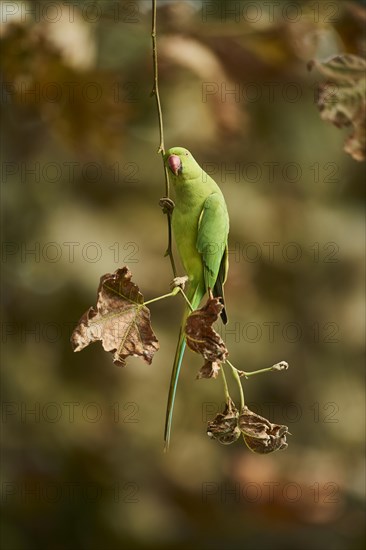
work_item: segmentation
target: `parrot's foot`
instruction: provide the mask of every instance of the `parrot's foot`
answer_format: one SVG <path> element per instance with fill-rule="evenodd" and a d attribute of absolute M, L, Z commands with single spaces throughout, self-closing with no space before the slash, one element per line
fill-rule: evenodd
<path fill-rule="evenodd" d="M 164 214 L 167 214 L 171 215 L 174 209 L 175 205 L 174 201 L 171 199 L 167 197 L 164 197 L 159 200 L 159 205 L 162 209 Z"/>
<path fill-rule="evenodd" d="M 184 290 L 185 286 L 189 279 L 187 276 L 182 276 L 184 277 L 178 277 L 174 278 L 170 285 L 172 289 L 180 287 L 182 290 Z"/>

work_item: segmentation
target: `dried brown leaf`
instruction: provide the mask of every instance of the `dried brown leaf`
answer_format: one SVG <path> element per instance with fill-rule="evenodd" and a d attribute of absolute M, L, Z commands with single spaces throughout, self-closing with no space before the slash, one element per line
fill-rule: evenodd
<path fill-rule="evenodd" d="M 324 62 L 316 60 L 310 62 L 308 66 L 310 70 L 315 66 L 325 76 L 332 79 L 320 84 L 318 90 L 317 104 L 323 120 L 330 122 L 339 128 L 352 126 L 353 132 L 346 140 L 344 150 L 356 160 L 361 161 L 366 159 L 366 60 L 357 56 L 349 54 L 336 56 Z"/>
<path fill-rule="evenodd" d="M 210 297 L 203 307 L 192 312 L 188 317 L 185 328 L 185 332 L 187 344 L 191 350 L 202 355 L 206 362 L 199 372 L 198 378 L 216 378 L 220 367 L 220 363 L 224 362 L 228 355 L 228 351 L 224 342 L 218 333 L 212 327 L 213 323 L 217 321 L 222 310 L 223 306 L 219 299 Z"/>
<path fill-rule="evenodd" d="M 203 365 L 198 373 L 196 378 L 198 379 L 207 378 L 214 378 L 216 379 L 219 373 L 220 369 L 220 363 L 218 362 L 214 362 L 206 361 L 204 365 Z"/>
<path fill-rule="evenodd" d="M 251 411 L 245 406 L 243 412 L 239 415 L 238 424 L 241 431 L 242 431 L 244 440 L 249 449 L 256 453 L 267 454 L 279 450 L 287 449 L 286 435 L 289 434 L 287 426 L 281 425 L 273 424 L 263 417 Z"/>
<path fill-rule="evenodd" d="M 234 404 L 231 400 L 227 403 L 223 412 L 216 415 L 215 420 L 208 422 L 207 433 L 208 436 L 217 440 L 222 444 L 227 445 L 231 444 L 238 440 L 241 434 L 241 431 L 238 426 L 238 418 L 239 414 Z"/>
<path fill-rule="evenodd" d="M 126 266 L 110 274 L 106 274 L 101 277 L 97 295 L 97 308 L 92 307 L 82 316 L 71 337 L 71 341 L 74 351 L 80 351 L 91 343 L 100 340 L 105 350 L 114 354 L 114 363 L 119 366 L 125 366 L 127 356 L 140 356 L 150 365 L 155 352 L 159 349 L 159 345 L 150 323 L 150 310 L 144 306 L 144 299 L 137 285 L 131 282 L 132 274 Z"/>

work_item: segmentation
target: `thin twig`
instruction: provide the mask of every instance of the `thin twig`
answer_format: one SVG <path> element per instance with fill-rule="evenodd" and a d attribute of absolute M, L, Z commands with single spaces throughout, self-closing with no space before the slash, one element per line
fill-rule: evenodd
<path fill-rule="evenodd" d="M 152 95 L 155 95 L 158 114 L 160 138 L 160 144 L 158 150 L 162 157 L 165 177 L 165 196 L 169 199 L 170 192 L 169 177 L 167 168 L 164 161 L 165 150 L 163 120 L 159 88 L 158 56 L 157 47 L 157 0 L 152 0 L 152 34 L 151 32 L 152 40 L 153 56 L 154 78 L 154 83 L 152 93 Z M 174 277 L 177 276 L 175 263 L 172 250 L 172 240 L 171 217 L 171 212 L 166 212 L 168 224 L 168 245 L 165 256 L 169 256 Z"/>
<path fill-rule="evenodd" d="M 231 368 L 234 377 L 237 383 L 239 389 L 240 399 L 240 411 L 243 411 L 245 406 L 245 402 L 244 393 L 241 381 L 237 370 L 232 364 L 230 361 L 226 360 L 226 362 Z"/>
<path fill-rule="evenodd" d="M 286 370 L 290 367 L 286 361 L 282 361 L 280 362 L 275 364 L 270 367 L 249 372 L 243 371 L 238 369 L 232 365 L 232 366 L 237 372 L 240 377 L 243 377 L 248 378 L 251 376 L 263 373 L 274 371 L 279 371 Z"/>
<path fill-rule="evenodd" d="M 167 298 L 176 296 L 177 294 L 181 293 L 183 297 L 187 303 L 192 312 L 193 308 L 190 302 L 185 293 L 181 287 L 177 286 L 170 293 L 166 294 L 160 296 L 147 301 L 142 304 L 146 306 L 156 302 Z"/>
<path fill-rule="evenodd" d="M 192 305 L 184 291 L 181 287 L 178 287 L 180 292 L 188 305 L 191 311 L 194 311 L 194 309 Z"/>
<path fill-rule="evenodd" d="M 144 304 L 142 305 L 146 306 L 161 300 L 171 297 L 175 296 L 179 293 L 180 289 L 178 287 L 169 293 L 144 302 Z"/>
<path fill-rule="evenodd" d="M 221 371 L 224 387 L 225 399 L 226 405 L 227 403 L 228 407 L 231 401 L 228 388 L 227 382 L 224 370 L 224 365 L 221 365 Z"/>

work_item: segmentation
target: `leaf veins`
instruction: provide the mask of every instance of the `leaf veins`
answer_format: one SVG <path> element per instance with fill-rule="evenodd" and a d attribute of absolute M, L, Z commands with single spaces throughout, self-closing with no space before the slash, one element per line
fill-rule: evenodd
<path fill-rule="evenodd" d="M 90 307 L 81 318 L 71 337 L 71 343 L 75 352 L 80 351 L 93 342 L 100 340 L 105 350 L 114 354 L 114 363 L 119 366 L 125 366 L 127 357 L 132 356 L 140 356 L 150 365 L 153 357 L 159 347 L 159 343 L 152 329 L 150 321 L 150 311 L 144 304 L 144 298 L 137 285 L 131 282 L 132 275 L 127 266 L 116 270 L 113 274 L 106 274 L 101 277 L 97 293 L 97 303 L 96 308 Z"/>

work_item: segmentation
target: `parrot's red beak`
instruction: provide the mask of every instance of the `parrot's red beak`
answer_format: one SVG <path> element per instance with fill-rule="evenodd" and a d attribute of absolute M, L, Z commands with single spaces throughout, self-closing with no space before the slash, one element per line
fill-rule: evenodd
<path fill-rule="evenodd" d="M 176 155 L 170 155 L 168 158 L 168 163 L 170 168 L 175 175 L 178 176 L 179 171 L 181 167 L 181 162 L 180 158 Z"/>

